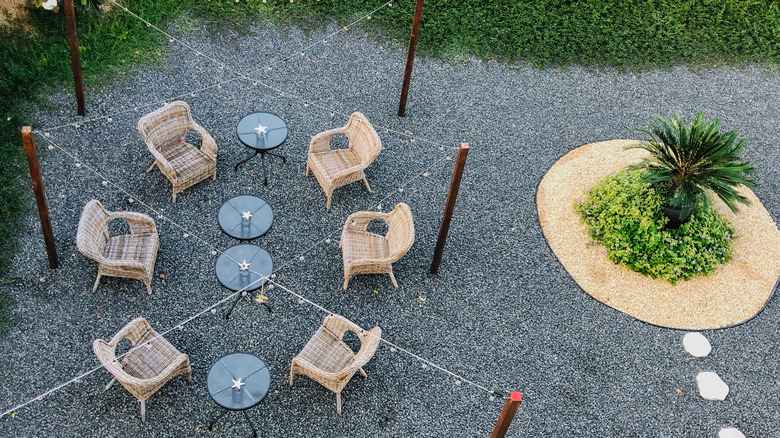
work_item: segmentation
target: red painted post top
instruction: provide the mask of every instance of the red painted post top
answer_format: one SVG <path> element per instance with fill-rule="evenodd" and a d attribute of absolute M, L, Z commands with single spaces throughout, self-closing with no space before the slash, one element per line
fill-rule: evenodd
<path fill-rule="evenodd" d="M 510 400 L 516 402 L 521 402 L 522 400 L 522 396 L 520 392 L 515 391 L 510 393 Z"/>

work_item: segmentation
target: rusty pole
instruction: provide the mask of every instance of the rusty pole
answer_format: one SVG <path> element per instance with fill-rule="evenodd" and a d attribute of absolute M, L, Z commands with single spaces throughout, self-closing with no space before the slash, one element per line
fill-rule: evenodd
<path fill-rule="evenodd" d="M 42 180 L 36 152 L 34 139 L 30 126 L 24 126 L 22 129 L 22 135 L 33 187 L 37 205 L 46 249 L 50 268 L 53 269 L 58 269 L 58 260 L 52 228 Z"/>
<path fill-rule="evenodd" d="M 406 108 L 407 97 L 410 84 L 412 69 L 414 61 L 414 56 L 418 39 L 421 17 L 423 10 L 423 6 L 424 0 L 417 0 L 409 47 L 400 100 L 398 114 L 399 117 L 404 117 Z"/>
<path fill-rule="evenodd" d="M 510 397 L 507 401 L 503 409 L 491 434 L 490 438 L 504 438 L 507 431 L 515 415 L 522 400 L 521 392 L 511 392 Z"/>
<path fill-rule="evenodd" d="M 433 259 L 430 269 L 430 274 L 437 274 L 440 265 L 444 247 L 446 240 L 457 196 L 469 149 L 468 143 L 461 143 L 458 153 L 456 165 L 454 170 L 442 220 L 441 223 Z"/>
<path fill-rule="evenodd" d="M 64 0 L 64 4 L 71 59 L 71 65 L 74 78 L 74 85 L 77 104 L 77 114 L 83 117 L 86 113 L 84 90 L 81 67 L 74 9 L 73 0 Z"/>

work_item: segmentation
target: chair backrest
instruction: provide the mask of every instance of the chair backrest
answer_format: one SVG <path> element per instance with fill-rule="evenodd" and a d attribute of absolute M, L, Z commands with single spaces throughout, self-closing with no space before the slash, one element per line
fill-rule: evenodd
<path fill-rule="evenodd" d="M 76 239 L 77 247 L 82 254 L 94 260 L 99 261 L 103 256 L 103 251 L 109 239 L 108 224 L 111 219 L 110 215 L 98 200 L 93 199 L 87 203 L 82 212 L 78 226 Z"/>
<path fill-rule="evenodd" d="M 366 117 L 361 112 L 356 112 L 351 115 L 346 127 L 346 134 L 349 139 L 349 148 L 357 155 L 363 166 L 367 166 L 376 159 L 381 150 L 381 140 L 373 127 Z"/>
<path fill-rule="evenodd" d="M 175 101 L 140 118 L 137 126 L 139 133 L 149 149 L 154 153 L 154 149 L 163 150 L 170 145 L 181 141 L 192 126 L 193 122 L 189 105 L 183 101 Z"/>
<path fill-rule="evenodd" d="M 386 219 L 388 226 L 388 231 L 386 236 L 390 250 L 391 256 L 397 260 L 407 252 L 411 247 L 414 241 L 415 236 L 414 221 L 410 207 L 404 203 L 399 203 L 389 215 Z"/>

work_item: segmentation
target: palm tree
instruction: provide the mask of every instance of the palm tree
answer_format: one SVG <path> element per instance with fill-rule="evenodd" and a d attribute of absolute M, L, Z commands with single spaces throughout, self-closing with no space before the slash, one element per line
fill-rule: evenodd
<path fill-rule="evenodd" d="M 685 220 L 690 217 L 697 199 L 702 195 L 707 196 L 706 191 L 713 191 L 734 213 L 738 211 L 737 203 L 749 205 L 749 200 L 737 191 L 737 186 L 744 185 L 752 189 L 758 185 L 747 176 L 756 170 L 749 162 L 738 162 L 738 155 L 747 143 L 745 139 L 736 140 L 738 135 L 736 131 L 719 132 L 721 119 L 705 120 L 703 110 L 695 114 L 692 124 L 684 124 L 677 112 L 673 112 L 671 117 L 654 116 L 660 125 L 649 123 L 646 129 L 635 129 L 648 136 L 649 140 L 627 147 L 627 149 L 640 148 L 649 151 L 651 155 L 631 168 L 643 169 L 643 179 L 655 185 L 668 185 L 669 193 L 668 205 L 681 209 L 680 217 Z"/>

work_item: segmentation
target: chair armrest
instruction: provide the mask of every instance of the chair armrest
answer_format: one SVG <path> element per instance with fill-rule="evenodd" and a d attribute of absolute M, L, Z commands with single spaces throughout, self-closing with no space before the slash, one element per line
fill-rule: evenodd
<path fill-rule="evenodd" d="M 344 134 L 347 130 L 343 127 L 324 131 L 319 133 L 315 135 L 311 138 L 310 143 L 309 154 L 314 153 L 325 152 L 331 149 L 329 143 L 332 137 L 339 134 Z"/>
<path fill-rule="evenodd" d="M 156 224 L 152 218 L 144 214 L 135 212 L 111 212 L 110 215 L 112 219 L 121 219 L 126 221 L 129 225 L 131 234 L 156 234 L 157 232 Z"/>
<path fill-rule="evenodd" d="M 176 171 L 175 169 L 156 148 L 156 146 L 142 134 L 142 136 L 149 152 L 151 153 L 158 164 L 161 168 L 165 170 L 164 174 L 165 173 L 174 174 L 172 175 L 176 176 Z"/>
<path fill-rule="evenodd" d="M 201 135 L 202 140 L 202 144 L 200 150 L 205 154 L 212 159 L 216 161 L 217 153 L 217 147 L 216 143 L 213 138 L 205 129 L 195 122 L 193 120 L 192 124 L 192 128 Z"/>

